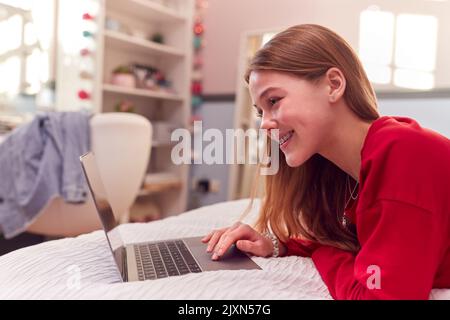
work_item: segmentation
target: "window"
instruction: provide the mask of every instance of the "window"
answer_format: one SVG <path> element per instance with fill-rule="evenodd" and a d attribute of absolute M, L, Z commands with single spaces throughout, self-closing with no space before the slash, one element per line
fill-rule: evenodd
<path fill-rule="evenodd" d="M 387 84 L 391 82 L 391 71 L 393 47 L 394 27 L 395 16 L 390 12 L 381 11 L 374 8 L 362 12 L 360 18 L 360 34 L 359 41 L 360 47 L 359 54 L 368 74 L 370 80 L 376 83 Z"/>
<path fill-rule="evenodd" d="M 432 89 L 434 85 L 434 73 L 436 61 L 438 22 L 436 16 L 424 15 L 402 14 L 395 16 L 393 12 L 382 11 L 377 7 L 371 7 L 361 13 L 360 18 L 359 53 L 369 78 L 373 83 L 386 85 L 393 84 L 394 86 L 412 89 Z"/>
<path fill-rule="evenodd" d="M 50 56 L 49 58 L 51 43 L 53 41 L 54 17 L 54 0 L 42 0 L 38 1 L 26 0 L 0 0 L 0 33 L 2 37 L 0 44 L 0 97 L 3 103 L 11 97 L 19 93 L 32 94 L 36 94 L 41 89 L 41 85 L 49 81 L 50 77 Z"/>
<path fill-rule="evenodd" d="M 396 86 L 416 89 L 430 89 L 434 87 L 434 77 L 433 73 L 435 68 L 436 62 L 437 36 L 437 18 L 432 16 L 404 14 L 400 14 L 397 18 L 396 28 L 395 63 L 396 69 L 394 75 L 394 83 Z"/>

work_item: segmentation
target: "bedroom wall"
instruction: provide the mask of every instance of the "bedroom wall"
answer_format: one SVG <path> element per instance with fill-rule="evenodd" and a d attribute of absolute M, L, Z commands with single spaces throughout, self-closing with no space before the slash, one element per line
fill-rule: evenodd
<path fill-rule="evenodd" d="M 405 98 L 401 99 L 379 99 L 379 109 L 381 114 L 386 115 L 402 115 L 416 119 L 422 126 L 432 129 L 449 138 L 450 138 L 450 98 L 437 98 L 433 99 L 419 98 L 411 99 L 413 98 Z"/>
<path fill-rule="evenodd" d="M 450 28 L 450 1 L 408 0 L 281 0 L 210 0 L 204 20 L 205 27 L 204 64 L 203 70 L 205 94 L 229 94 L 235 92 L 237 76 L 237 62 L 241 35 L 246 31 L 276 29 L 281 29 L 292 25 L 304 23 L 318 23 L 333 29 L 345 38 L 356 49 L 358 45 L 360 12 L 372 5 L 378 5 L 382 10 L 386 10 L 396 13 L 431 14 L 440 17 L 438 24 L 438 40 L 439 44 L 438 59 L 440 66 L 436 71 L 437 82 L 445 82 L 445 87 L 450 88 L 450 60 L 446 57 L 450 56 L 450 42 L 448 41 Z"/>

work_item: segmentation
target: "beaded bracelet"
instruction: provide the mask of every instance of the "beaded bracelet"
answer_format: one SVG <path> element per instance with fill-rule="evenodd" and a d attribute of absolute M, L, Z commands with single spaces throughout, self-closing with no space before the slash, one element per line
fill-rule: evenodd
<path fill-rule="evenodd" d="M 264 235 L 267 238 L 272 241 L 273 247 L 273 252 L 271 256 L 272 257 L 278 257 L 279 255 L 279 242 L 277 238 L 274 234 L 269 232 L 265 232 Z"/>

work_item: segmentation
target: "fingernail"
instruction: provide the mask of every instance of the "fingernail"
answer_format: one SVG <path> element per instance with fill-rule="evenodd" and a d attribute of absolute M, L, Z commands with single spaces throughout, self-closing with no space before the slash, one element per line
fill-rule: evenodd
<path fill-rule="evenodd" d="M 218 258 L 218 256 L 215 252 L 212 256 L 212 260 L 217 260 Z"/>

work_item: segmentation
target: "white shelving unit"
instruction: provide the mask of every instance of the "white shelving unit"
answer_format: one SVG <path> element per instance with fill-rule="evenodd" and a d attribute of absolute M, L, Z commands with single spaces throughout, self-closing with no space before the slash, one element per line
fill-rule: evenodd
<path fill-rule="evenodd" d="M 104 83 L 103 86 L 103 93 L 108 93 L 122 95 L 127 96 L 142 97 L 156 99 L 173 101 L 178 102 L 183 102 L 183 97 L 179 95 L 163 92 L 134 88 L 130 88 Z"/>
<path fill-rule="evenodd" d="M 186 53 L 170 46 L 152 42 L 144 39 L 137 38 L 115 31 L 109 30 L 105 30 L 104 34 L 106 46 L 116 50 L 132 51 L 136 52 L 136 51 L 140 52 L 144 54 L 149 54 L 160 57 L 164 57 L 168 58 L 172 57 L 177 58 L 183 58 Z"/>
<path fill-rule="evenodd" d="M 194 0 L 102 0 L 100 4 L 98 22 L 99 26 L 97 42 L 98 47 L 96 59 L 99 63 L 96 69 L 95 104 L 96 112 L 108 112 L 115 111 L 115 105 L 122 100 L 130 101 L 135 107 L 135 112 L 147 117 L 150 121 L 166 122 L 176 128 L 188 128 L 191 111 L 191 98 L 190 94 L 192 59 L 192 32 L 194 5 Z M 150 162 L 142 189 L 138 197 L 136 205 L 150 203 L 152 208 L 158 207 L 161 217 L 177 214 L 186 210 L 188 185 L 188 165 L 176 166 L 171 161 L 171 147 L 175 144 L 165 141 L 153 141 Z M 128 65 L 132 63 L 141 64 L 158 68 L 172 84 L 172 92 L 118 86 L 111 84 L 112 71 L 119 65 Z M 106 19 L 112 19 L 126 27 L 126 31 L 107 28 Z M 157 43 L 149 40 L 154 33 L 163 34 L 164 43 Z"/>

